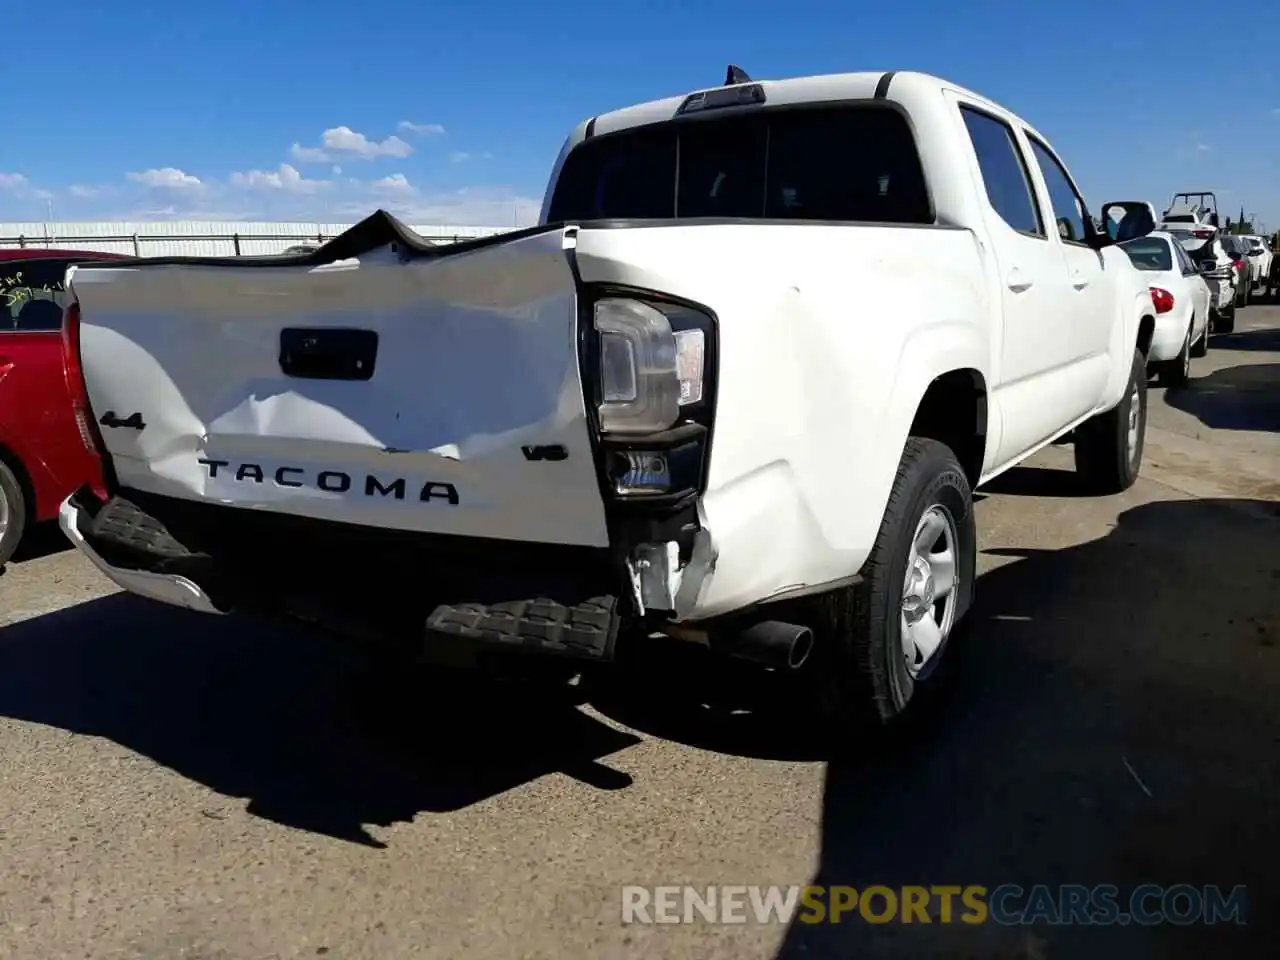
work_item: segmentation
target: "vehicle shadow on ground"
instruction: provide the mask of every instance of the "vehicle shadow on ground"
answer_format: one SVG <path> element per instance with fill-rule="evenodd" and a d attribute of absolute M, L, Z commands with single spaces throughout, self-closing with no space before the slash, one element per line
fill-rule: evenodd
<path fill-rule="evenodd" d="M 57 554 L 71 549 L 71 543 L 55 521 L 38 524 L 27 530 L 19 547 L 11 562 L 20 563 Z"/>
<path fill-rule="evenodd" d="M 1164 401 L 1167 405 L 1195 416 L 1208 428 L 1266 432 L 1280 432 L 1280 363 L 1264 363 L 1227 367 L 1193 379 L 1186 389 L 1165 391 Z"/>
<path fill-rule="evenodd" d="M 1216 334 L 1211 339 L 1212 350 L 1224 350 L 1280 353 L 1280 328 L 1266 328 L 1264 329 L 1241 330 L 1228 334 Z"/>
<path fill-rule="evenodd" d="M 993 495 L 1033 497 L 1079 498 L 1093 496 L 1076 471 L 1044 467 L 1019 466 L 1007 471 L 980 488 L 978 494 L 983 497 Z"/>
<path fill-rule="evenodd" d="M 836 925 L 793 924 L 779 950 L 781 960 L 818 957 L 1155 958 L 1213 955 L 1269 955 L 1279 895 L 1273 864 L 1280 837 L 1274 802 L 1280 791 L 1280 629 L 1274 599 L 1280 592 L 1280 518 L 1259 522 L 1258 501 L 1157 502 L 1128 510 L 1107 538 L 1056 551 L 987 550 L 1006 564 L 982 575 L 969 633 L 955 650 L 947 694 L 913 725 L 888 736 L 870 734 L 854 759 L 828 764 L 820 857 L 812 884 L 864 887 L 875 885 L 1115 884 L 1126 891 L 1141 883 L 1247 885 L 1252 899 L 1248 927 L 1113 927 L 866 923 L 855 915 Z M 732 716 L 678 730 L 634 705 L 624 716 L 601 710 L 633 726 L 729 753 L 810 759 L 818 732 L 763 713 L 734 725 Z M 769 877 L 757 882 L 795 883 L 806 878 Z"/>
<path fill-rule="evenodd" d="M 458 683 L 452 675 L 382 669 L 333 639 L 306 630 L 192 614 L 121 593 L 0 629 L 0 715 L 114 741 L 224 795 L 249 799 L 248 812 L 283 824 L 371 846 L 383 846 L 362 827 L 412 820 L 417 813 L 456 810 L 557 770 L 605 790 L 628 786 L 631 779 L 598 761 L 639 741 L 577 710 L 569 686 L 560 699 L 543 690 L 536 698 Z"/>

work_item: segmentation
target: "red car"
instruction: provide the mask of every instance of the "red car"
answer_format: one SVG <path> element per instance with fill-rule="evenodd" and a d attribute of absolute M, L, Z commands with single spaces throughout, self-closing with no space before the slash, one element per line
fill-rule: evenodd
<path fill-rule="evenodd" d="M 102 488 L 101 464 L 92 440 L 86 437 L 90 424 L 81 425 L 64 372 L 62 328 L 64 278 L 67 267 L 77 262 L 126 258 L 111 254 L 49 249 L 0 249 L 0 568 L 10 559 L 31 524 L 55 518 L 62 500 L 84 484 Z"/>

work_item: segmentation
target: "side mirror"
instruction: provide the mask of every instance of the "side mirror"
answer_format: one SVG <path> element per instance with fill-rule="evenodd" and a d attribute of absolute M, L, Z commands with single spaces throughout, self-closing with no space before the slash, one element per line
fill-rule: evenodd
<path fill-rule="evenodd" d="M 1210 274 L 1215 272 L 1218 268 L 1216 263 L 1212 261 L 1202 261 L 1199 265 L 1199 271 L 1203 274 Z"/>

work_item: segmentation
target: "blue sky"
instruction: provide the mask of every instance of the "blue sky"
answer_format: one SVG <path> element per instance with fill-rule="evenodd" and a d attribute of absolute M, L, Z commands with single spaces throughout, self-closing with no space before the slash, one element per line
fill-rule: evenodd
<path fill-rule="evenodd" d="M 349 221 L 382 205 L 418 223 L 515 224 L 535 217 L 547 173 L 566 134 L 582 117 L 720 82 L 730 61 L 761 79 L 855 70 L 918 69 L 942 75 L 1003 103 L 1041 130 L 1063 154 L 1091 204 L 1130 196 L 1163 203 L 1177 190 L 1215 189 L 1225 213 L 1255 212 L 1274 230 L 1280 225 L 1280 5 L 1257 1 L 1218 9 L 1211 25 L 1191 0 L 1139 4 L 1095 0 L 1039 6 L 1029 2 L 883 3 L 684 0 L 609 3 L 397 0 L 216 0 L 196 5 L 60 0 L 55 4 L 14 4 L 8 15 L 0 78 L 7 132 L 0 140 L 0 220 L 60 220 L 204 218 Z"/>

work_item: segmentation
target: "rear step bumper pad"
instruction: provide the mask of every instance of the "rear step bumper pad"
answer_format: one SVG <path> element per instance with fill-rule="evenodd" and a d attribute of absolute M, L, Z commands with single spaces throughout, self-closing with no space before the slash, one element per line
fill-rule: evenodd
<path fill-rule="evenodd" d="M 73 502 L 74 495 L 62 503 L 59 512 L 59 526 L 75 547 L 93 562 L 100 571 L 124 590 L 158 601 L 205 613 L 220 614 L 226 612 L 217 608 L 204 590 L 188 578 L 172 574 L 163 574 L 118 568 L 111 565 L 86 541 L 78 526 L 81 509 Z"/>
<path fill-rule="evenodd" d="M 590 659 L 611 659 L 618 628 L 615 597 L 596 597 L 573 606 L 567 606 L 544 599 L 482 605 L 477 604 L 443 605 L 436 608 L 426 620 L 427 630 L 506 647 L 511 650 Z"/>

